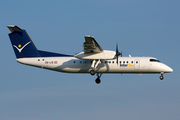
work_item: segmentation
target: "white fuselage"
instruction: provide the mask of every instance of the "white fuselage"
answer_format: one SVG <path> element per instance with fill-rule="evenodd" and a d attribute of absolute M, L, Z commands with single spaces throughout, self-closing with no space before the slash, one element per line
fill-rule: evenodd
<path fill-rule="evenodd" d="M 116 62 L 116 59 L 112 60 L 101 60 L 101 61 L 96 68 L 96 73 L 166 73 L 174 71 L 171 68 L 164 64 L 160 62 L 149 61 L 151 60 L 149 59 L 155 59 L 157 58 L 149 57 L 119 57 L 118 61 L 118 65 Z M 92 68 L 91 69 L 92 61 L 93 60 L 84 60 L 78 59 L 74 57 L 36 57 L 34 58 L 23 58 L 15 59 L 20 63 L 25 64 L 33 66 L 47 69 L 61 72 L 72 73 L 89 73 Z"/>

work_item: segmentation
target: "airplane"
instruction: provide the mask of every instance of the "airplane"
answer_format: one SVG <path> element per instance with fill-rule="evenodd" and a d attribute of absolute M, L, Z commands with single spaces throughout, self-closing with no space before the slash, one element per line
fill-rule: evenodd
<path fill-rule="evenodd" d="M 173 72 L 173 69 L 161 62 L 157 59 L 153 57 L 131 57 L 129 54 L 129 57 L 122 57 L 122 52 L 121 54 L 118 50 L 118 46 L 116 43 L 116 51 L 104 50 L 101 47 L 96 41 L 93 36 L 85 36 L 85 41 L 83 44 L 84 50 L 81 52 L 74 55 L 69 55 L 57 53 L 50 52 L 46 51 L 38 50 L 29 36 L 25 30 L 20 28 L 14 25 L 10 25 L 6 27 L 12 32 L 8 34 L 17 59 L 15 60 L 18 62 L 23 64 L 41 68 L 60 72 L 71 73 L 88 73 L 92 75 L 98 75 L 95 81 L 98 85 L 101 81 L 100 78 L 102 74 L 111 73 L 118 73 L 122 74 L 126 73 L 147 74 L 151 74 L 160 73 L 160 79 L 163 80 L 164 78 L 163 74 Z"/>

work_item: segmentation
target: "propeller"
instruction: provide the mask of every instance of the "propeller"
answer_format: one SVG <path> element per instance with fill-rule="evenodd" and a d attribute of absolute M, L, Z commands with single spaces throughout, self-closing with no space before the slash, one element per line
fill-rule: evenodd
<path fill-rule="evenodd" d="M 122 58 L 122 51 L 121 54 L 118 50 L 118 44 L 116 44 L 116 56 L 115 54 L 116 58 L 117 61 L 116 62 L 118 65 L 118 57 L 120 54 Z"/>

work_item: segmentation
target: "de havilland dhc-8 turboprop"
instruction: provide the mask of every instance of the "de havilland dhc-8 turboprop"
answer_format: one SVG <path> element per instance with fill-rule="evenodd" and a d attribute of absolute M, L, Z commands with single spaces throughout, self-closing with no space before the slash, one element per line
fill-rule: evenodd
<path fill-rule="evenodd" d="M 14 25 L 11 25 L 7 26 L 11 32 L 9 35 L 10 40 L 16 56 L 16 61 L 23 64 L 37 67 L 56 71 L 60 72 L 71 73 L 89 73 L 92 75 L 97 75 L 97 79 L 95 81 L 98 85 L 101 81 L 100 78 L 102 74 L 109 73 L 130 73 L 145 74 L 143 73 L 152 74 L 157 73 L 161 74 L 159 79 L 163 80 L 163 74 L 173 72 L 173 69 L 164 64 L 157 59 L 153 57 L 131 57 L 129 54 L 129 57 L 122 57 L 122 52 L 121 54 L 118 50 L 118 46 L 116 43 L 116 51 L 104 50 L 101 47 L 92 36 L 85 36 L 85 41 L 83 45 L 84 49 L 83 51 L 74 55 L 68 55 L 50 52 L 46 51 L 38 50 L 29 36 L 26 31 Z"/>

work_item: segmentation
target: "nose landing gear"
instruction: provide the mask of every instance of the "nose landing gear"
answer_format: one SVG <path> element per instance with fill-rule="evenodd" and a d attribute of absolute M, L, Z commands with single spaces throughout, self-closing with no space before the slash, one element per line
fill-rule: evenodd
<path fill-rule="evenodd" d="M 161 75 L 160 78 L 162 81 L 164 79 L 163 75 Z"/>
<path fill-rule="evenodd" d="M 162 80 L 164 79 L 164 75 L 163 77 L 164 72 L 161 72 L 161 76 L 159 77 L 161 81 Z"/>

